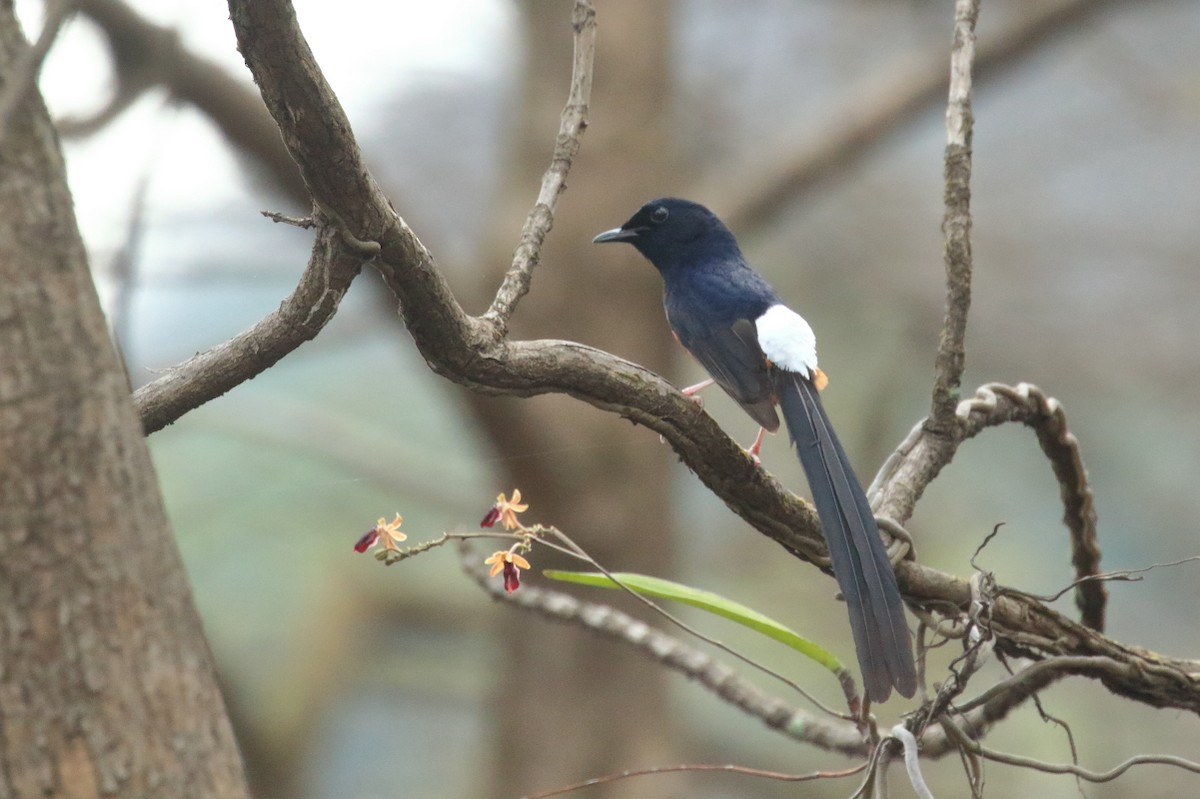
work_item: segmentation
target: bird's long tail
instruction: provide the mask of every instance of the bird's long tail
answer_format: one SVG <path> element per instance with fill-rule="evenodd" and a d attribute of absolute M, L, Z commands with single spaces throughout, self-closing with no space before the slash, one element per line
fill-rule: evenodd
<path fill-rule="evenodd" d="M 835 576 L 847 604 L 854 641 L 867 695 L 877 703 L 889 698 L 893 685 L 904 697 L 912 697 L 917 687 L 910 637 L 895 576 L 875 523 L 873 512 L 826 415 L 814 384 L 796 372 L 776 372 L 780 407 L 810 486 L 828 548 Z"/>

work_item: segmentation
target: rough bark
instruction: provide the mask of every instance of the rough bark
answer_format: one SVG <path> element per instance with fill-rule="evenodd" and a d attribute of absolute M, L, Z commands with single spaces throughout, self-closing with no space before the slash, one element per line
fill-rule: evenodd
<path fill-rule="evenodd" d="M 111 345 L 75 222 L 57 138 L 38 92 L 32 90 L 14 110 L 0 157 L 0 450 L 0 797 L 246 797 L 242 768 L 178 552 L 171 537 L 149 457 L 122 368 Z M 8 1 L 0 5 L 0 76 L 9 81 L 21 78 L 6 67 L 27 47 Z"/>

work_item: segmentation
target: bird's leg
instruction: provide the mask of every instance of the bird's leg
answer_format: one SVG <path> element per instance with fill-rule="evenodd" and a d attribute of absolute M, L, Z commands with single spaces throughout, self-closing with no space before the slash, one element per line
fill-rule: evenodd
<path fill-rule="evenodd" d="M 716 381 L 712 377 L 695 384 L 681 389 L 681 393 L 689 397 L 694 397 L 701 390 L 711 385 Z"/>
<path fill-rule="evenodd" d="M 765 435 L 767 431 L 766 428 L 760 427 L 759 431 L 753 443 L 746 451 L 747 453 L 756 463 L 760 463 L 760 452 Z"/>
<path fill-rule="evenodd" d="M 714 379 L 710 378 L 695 384 L 681 389 L 681 393 L 698 404 L 703 408 L 703 399 L 698 396 L 698 392 L 714 383 Z"/>

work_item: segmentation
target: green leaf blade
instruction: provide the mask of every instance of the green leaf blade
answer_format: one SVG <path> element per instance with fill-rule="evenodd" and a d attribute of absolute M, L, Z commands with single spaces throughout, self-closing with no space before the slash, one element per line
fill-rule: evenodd
<path fill-rule="evenodd" d="M 839 660 L 827 650 L 760 612 L 715 593 L 660 578 L 633 573 L 613 573 L 611 579 L 603 573 L 547 570 L 542 573 L 547 577 L 558 581 L 610 589 L 618 589 L 623 586 L 641 595 L 677 601 L 733 621 L 781 643 L 818 663 L 841 679 L 846 670 Z"/>

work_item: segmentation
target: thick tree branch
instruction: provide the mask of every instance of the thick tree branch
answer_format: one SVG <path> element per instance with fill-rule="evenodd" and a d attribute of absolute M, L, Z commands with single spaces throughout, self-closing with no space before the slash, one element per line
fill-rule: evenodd
<path fill-rule="evenodd" d="M 566 189 L 566 177 L 579 150 L 581 137 L 586 128 L 591 93 L 596 31 L 595 12 L 589 3 L 576 1 L 572 15 L 572 26 L 575 34 L 573 65 L 569 96 L 561 115 L 560 127 L 551 163 L 543 176 L 538 197 L 526 220 L 513 261 L 484 319 L 495 325 L 500 336 L 508 333 L 508 322 L 519 301 L 530 289 L 533 270 L 539 262 L 542 245 L 552 226 L 558 198 Z"/>

